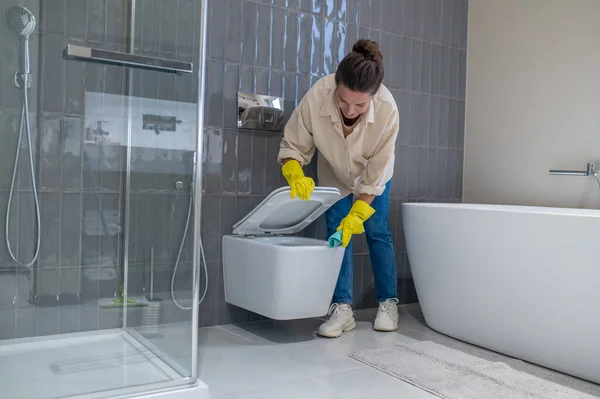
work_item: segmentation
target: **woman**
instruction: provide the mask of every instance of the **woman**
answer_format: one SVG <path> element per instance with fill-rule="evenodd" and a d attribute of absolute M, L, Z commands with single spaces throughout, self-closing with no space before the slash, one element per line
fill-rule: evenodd
<path fill-rule="evenodd" d="M 353 301 L 353 275 L 351 237 L 366 232 L 379 307 L 373 327 L 379 331 L 395 331 L 398 325 L 396 261 L 388 221 L 390 182 L 394 171 L 395 146 L 399 125 L 398 109 L 392 95 L 382 83 L 384 75 L 383 58 L 377 43 L 369 40 L 359 40 L 354 44 L 353 49 L 340 63 L 335 74 L 322 78 L 309 90 L 293 113 L 285 129 L 278 159 L 283 166 L 282 172 L 291 188 L 292 197 L 308 200 L 315 186 L 314 181 L 303 173 L 302 166 L 310 162 L 317 148 L 319 152 L 317 163 L 319 186 L 338 187 L 343 197 L 326 212 L 327 235 L 342 231 L 342 244 L 346 249 L 334 294 L 329 319 L 319 328 L 319 334 L 326 337 L 337 337 L 354 328 L 355 324 L 351 305 Z"/>

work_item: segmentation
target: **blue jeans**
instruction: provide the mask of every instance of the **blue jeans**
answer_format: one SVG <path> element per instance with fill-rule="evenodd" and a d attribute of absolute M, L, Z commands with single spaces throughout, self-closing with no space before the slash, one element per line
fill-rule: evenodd
<path fill-rule="evenodd" d="M 388 299 L 397 299 L 397 281 L 396 262 L 391 232 L 389 226 L 390 182 L 388 182 L 382 195 L 376 196 L 371 205 L 377 211 L 364 224 L 365 232 L 369 249 L 378 302 L 384 302 Z M 346 248 L 342 265 L 334 293 L 332 303 L 341 303 L 353 304 L 353 255 L 352 242 Z M 353 195 L 350 194 L 333 205 L 326 213 L 327 233 L 328 237 L 335 233 L 337 228 L 341 222 L 349 213 L 353 204 Z"/>

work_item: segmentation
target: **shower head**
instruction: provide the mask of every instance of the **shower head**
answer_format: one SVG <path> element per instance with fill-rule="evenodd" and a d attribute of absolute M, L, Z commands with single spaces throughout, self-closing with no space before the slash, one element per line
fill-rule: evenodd
<path fill-rule="evenodd" d="M 22 57 L 22 70 L 15 73 L 15 85 L 18 87 L 24 87 L 26 91 L 31 85 L 31 81 L 29 78 L 30 71 L 29 36 L 35 29 L 35 16 L 27 8 L 20 6 L 10 6 L 6 12 L 6 18 L 8 27 L 15 33 L 22 37 L 23 50 Z"/>
<path fill-rule="evenodd" d="M 23 38 L 28 39 L 29 35 L 34 31 L 36 21 L 34 15 L 27 8 L 20 6 L 12 6 L 7 9 L 6 15 L 6 19 L 8 27 L 14 32 L 19 35 L 25 37 Z"/>

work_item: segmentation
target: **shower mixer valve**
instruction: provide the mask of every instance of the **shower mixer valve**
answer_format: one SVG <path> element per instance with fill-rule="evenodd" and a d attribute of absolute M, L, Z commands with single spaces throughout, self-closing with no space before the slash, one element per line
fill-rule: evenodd
<path fill-rule="evenodd" d="M 31 88 L 32 87 L 32 83 L 31 74 L 24 74 L 18 71 L 16 71 L 14 77 L 14 83 L 17 88 L 22 88 L 23 86 L 23 82 L 25 81 L 25 77 L 27 77 L 27 88 Z"/>

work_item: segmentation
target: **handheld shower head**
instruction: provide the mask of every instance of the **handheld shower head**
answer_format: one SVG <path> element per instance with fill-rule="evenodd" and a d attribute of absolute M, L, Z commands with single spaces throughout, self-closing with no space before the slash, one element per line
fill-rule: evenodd
<path fill-rule="evenodd" d="M 29 35 L 34 31 L 36 22 L 34 15 L 27 8 L 20 6 L 10 6 L 6 12 L 6 18 L 8 27 L 15 33 L 21 37 L 23 46 L 22 71 L 17 71 L 15 75 L 15 86 L 20 87 L 29 88 L 31 84 L 31 80 L 29 78 L 30 69 L 29 48 Z"/>
<path fill-rule="evenodd" d="M 35 28 L 36 22 L 34 15 L 27 8 L 20 6 L 12 6 L 7 9 L 6 15 L 6 19 L 8 27 L 15 33 L 28 39 L 29 35 L 33 32 Z"/>

